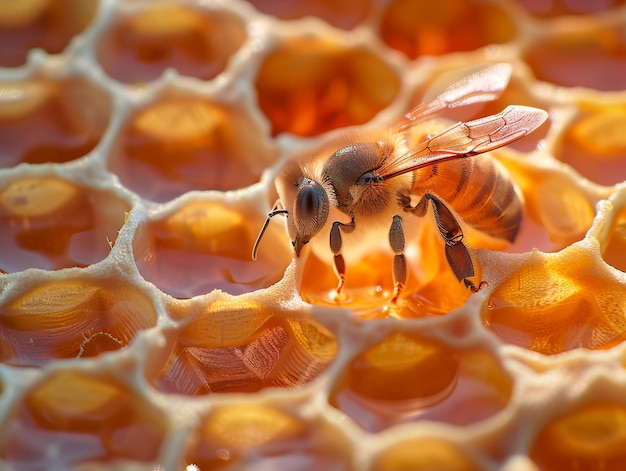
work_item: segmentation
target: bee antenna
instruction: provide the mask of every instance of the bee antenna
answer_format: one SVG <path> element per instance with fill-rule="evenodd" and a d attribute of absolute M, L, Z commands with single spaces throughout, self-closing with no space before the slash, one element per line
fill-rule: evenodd
<path fill-rule="evenodd" d="M 252 258 L 255 262 L 257 258 L 257 253 L 260 242 L 269 224 L 271 218 L 277 215 L 282 214 L 288 214 L 288 211 L 283 209 L 279 209 L 279 202 L 277 202 L 273 209 L 269 212 L 261 229 L 254 244 L 252 252 Z"/>

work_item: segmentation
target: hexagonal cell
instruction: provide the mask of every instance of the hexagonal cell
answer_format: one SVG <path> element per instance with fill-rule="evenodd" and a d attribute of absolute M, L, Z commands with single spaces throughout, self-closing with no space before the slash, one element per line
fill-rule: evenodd
<path fill-rule="evenodd" d="M 576 87 L 580 86 L 603 91 L 620 91 L 624 89 L 624 64 L 626 60 L 626 40 L 624 39 L 626 28 L 622 27 L 611 29 L 597 25 L 590 27 L 582 28 L 539 39 L 524 53 L 524 59 L 532 69 L 537 79 L 566 87 Z"/>
<path fill-rule="evenodd" d="M 150 81 L 158 79 L 167 68 L 174 68 L 181 74 L 208 80 L 220 74 L 226 67 L 231 57 L 242 45 L 246 39 L 245 26 L 239 18 L 228 12 L 216 10 L 205 10 L 182 4 L 171 4 L 160 2 L 145 2 L 143 7 L 120 11 L 114 23 L 106 30 L 96 46 L 97 58 L 108 75 L 121 82 L 132 84 Z"/>
<path fill-rule="evenodd" d="M 519 3 L 529 12 L 533 15 L 539 17 L 557 17 L 567 15 L 585 15 L 603 12 L 625 4 L 624 0 L 603 0 L 590 2 L 583 0 L 518 0 Z"/>
<path fill-rule="evenodd" d="M 604 269 L 597 258 L 576 244 L 555 255 L 531 254 L 521 268 L 511 275 L 496 289 L 482 314 L 485 326 L 506 342 L 548 355 L 556 354 L 576 348 L 608 349 L 626 340 L 626 323 L 623 318 L 626 307 L 623 282 L 613 278 L 608 270 Z"/>
<path fill-rule="evenodd" d="M 88 188 L 52 175 L 17 178 L 3 182 L 0 186 L 0 240 L 4 249 L 0 255 L 0 268 L 6 272 L 16 272 L 29 268 L 39 268 L 51 270 L 77 266 L 84 267 L 102 260 L 109 254 L 111 246 L 124 222 L 125 215 L 131 208 L 130 203 L 122 199 L 113 191 Z"/>
<path fill-rule="evenodd" d="M 442 439 L 431 437 L 422 437 L 408 440 L 401 440 L 385 449 L 374 458 L 368 471 L 402 471 L 406 470 L 419 471 L 445 470 L 450 471 L 481 471 L 479 467 L 458 447 Z"/>
<path fill-rule="evenodd" d="M 494 2 L 455 0 L 443 2 L 419 2 L 412 0 L 392 0 L 384 11 L 380 26 L 380 35 L 387 45 L 404 53 L 411 59 L 426 55 L 438 55 L 462 51 L 469 51 L 494 44 L 505 43 L 514 39 L 516 34 L 516 26 L 514 22 L 502 8 Z"/>
<path fill-rule="evenodd" d="M 109 123 L 111 115 L 111 105 L 109 96 L 102 90 L 80 77 L 72 77 L 58 80 L 40 77 L 22 81 L 0 82 L 0 140 L 3 144 L 0 149 L 0 167 L 10 167 L 22 162 L 30 163 L 65 162 L 84 156 L 97 145 Z"/>
<path fill-rule="evenodd" d="M 370 0 L 349 0 L 338 2 L 331 0 L 308 0 L 293 2 L 278 2 L 270 0 L 246 0 L 250 3 L 253 4 L 255 8 L 262 12 L 284 20 L 296 19 L 311 16 L 319 17 L 333 26 L 349 30 L 355 27 L 366 18 L 371 8 Z"/>
<path fill-rule="evenodd" d="M 626 128 L 626 104 L 611 104 L 603 105 L 583 104 L 581 108 L 581 113 L 568 127 L 555 151 L 555 157 L 573 167 L 583 176 L 597 183 L 608 185 L 613 185 L 626 180 L 626 136 L 624 132 Z"/>
<path fill-rule="evenodd" d="M 490 352 L 477 348 L 457 349 L 407 333 L 392 333 L 380 342 L 354 358 L 331 392 L 330 403 L 350 417 L 368 432 L 378 432 L 396 424 L 422 420 L 440 421 L 456 425 L 469 425 L 491 417 L 506 406 L 511 396 L 512 384 L 510 379 Z"/>
<path fill-rule="evenodd" d="M 3 2 L 0 11 L 0 67 L 13 67 L 22 65 L 26 62 L 27 54 L 32 48 L 41 48 L 47 52 L 53 54 L 61 53 L 73 37 L 83 31 L 95 18 L 100 1 L 96 0 L 26 0 L 18 2 Z"/>
<path fill-rule="evenodd" d="M 337 471 L 354 469 L 349 455 L 350 445 L 344 436 L 337 430 L 329 425 L 318 420 L 303 421 L 291 413 L 279 409 L 271 405 L 258 405 L 242 404 L 218 407 L 202 419 L 202 424 L 189 438 L 185 455 L 185 465 L 190 467 L 194 465 L 199 469 L 287 469 L 295 471 L 318 469 Z"/>
<path fill-rule="evenodd" d="M 620 209 L 616 209 L 617 213 L 614 217 L 608 232 L 608 237 L 604 240 L 600 241 L 603 259 L 610 265 L 626 273 L 626 206 Z"/>
<path fill-rule="evenodd" d="M 156 461 L 167 427 L 163 413 L 114 379 L 76 371 L 57 371 L 38 384 L 29 391 L 19 406 L 3 425 L 4 434 L 0 446 L 0 455 L 6 463 L 18 469 L 42 469 L 42 464 L 45 469 L 75 469 L 79 467 L 107 463 L 111 465 L 121 462 L 131 462 L 148 463 Z"/>
<path fill-rule="evenodd" d="M 324 327 L 312 320 L 287 316 L 255 301 L 239 302 L 235 305 L 226 300 L 214 302 L 183 328 L 173 340 L 171 352 L 160 372 L 154 374 L 154 385 L 163 392 L 190 395 L 198 395 L 220 392 L 253 392 L 272 387 L 291 387 L 307 383 L 321 374 L 334 358 L 338 349 L 337 341 Z"/>
<path fill-rule="evenodd" d="M 597 403 L 586 405 L 550 421 L 541 431 L 535 439 L 529 454 L 541 471 L 560 471 L 597 470 L 601 469 L 612 470 L 626 469 L 626 408 L 623 404 L 611 403 Z"/>
<path fill-rule="evenodd" d="M 264 237 L 264 242 L 274 250 L 260 250 L 258 260 L 253 262 L 251 255 L 252 247 L 264 220 L 261 215 L 256 214 L 242 202 L 237 205 L 219 201 L 189 200 L 174 211 L 140 226 L 133 240 L 133 250 L 137 266 L 143 277 L 171 296 L 178 298 L 189 298 L 218 289 L 236 295 L 267 287 L 279 281 L 291 260 L 291 252 L 285 242 L 280 228 L 271 225 Z"/>
<path fill-rule="evenodd" d="M 122 349 L 128 345 L 139 331 L 156 325 L 156 311 L 147 296 L 128 283 L 117 279 L 70 278 L 66 279 L 51 279 L 30 287 L 25 291 L 17 290 L 0 305 L 0 335 L 4 340 L 0 349 L 0 358 L 3 363 L 21 366 L 40 366 L 56 359 L 94 357 L 106 352 Z"/>
<path fill-rule="evenodd" d="M 197 96 L 171 91 L 160 96 L 156 101 L 132 114 L 123 126 L 112 150 L 108 168 L 117 175 L 125 186 L 143 197 L 156 201 L 167 201 L 191 190 L 231 190 L 245 187 L 258 181 L 263 170 L 275 161 L 276 151 L 270 148 L 262 136 L 262 130 L 243 108 L 237 105 L 219 104 Z"/>
<path fill-rule="evenodd" d="M 350 49 L 313 38 L 301 38 L 282 43 L 266 57 L 260 67 L 255 84 L 260 108 L 270 120 L 272 127 L 272 135 L 288 132 L 301 136 L 313 136 L 340 127 L 363 124 L 392 102 L 399 91 L 401 83 L 396 73 L 373 53 L 363 48 Z"/>

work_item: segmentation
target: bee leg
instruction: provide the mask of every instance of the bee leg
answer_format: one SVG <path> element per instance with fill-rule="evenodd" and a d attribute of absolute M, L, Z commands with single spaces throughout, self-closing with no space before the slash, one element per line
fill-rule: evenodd
<path fill-rule="evenodd" d="M 389 233 L 389 240 L 391 248 L 394 253 L 393 266 L 393 275 L 394 289 L 391 300 L 391 303 L 396 304 L 398 298 L 406 283 L 408 271 L 404 254 L 405 244 L 405 238 L 402 223 L 402 218 L 396 214 L 393 218 Z"/>
<path fill-rule="evenodd" d="M 339 222 L 334 222 L 330 232 L 330 246 L 331 250 L 334 255 L 334 270 L 338 280 L 338 284 L 336 290 L 335 300 L 338 301 L 342 298 L 342 292 L 345 284 L 346 268 L 344 259 L 341 254 L 342 240 L 341 231 L 340 227 L 344 225 Z"/>
<path fill-rule="evenodd" d="M 473 282 L 468 279 L 474 276 L 474 268 L 472 260 L 468 250 L 462 241 L 463 237 L 463 233 L 459 224 L 445 203 L 432 194 L 427 193 L 422 198 L 412 212 L 418 216 L 422 216 L 426 213 L 428 202 L 432 204 L 436 222 L 439 230 L 445 242 L 445 252 L 448 263 L 458 280 L 464 282 L 465 286 L 473 292 L 477 292 L 486 282 L 481 282 L 477 288 Z"/>

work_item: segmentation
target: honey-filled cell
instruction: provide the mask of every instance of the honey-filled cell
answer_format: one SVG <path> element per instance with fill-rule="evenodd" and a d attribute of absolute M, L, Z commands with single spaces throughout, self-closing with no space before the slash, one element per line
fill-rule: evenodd
<path fill-rule="evenodd" d="M 375 457 L 367 471 L 403 471 L 407 470 L 416 471 L 481 471 L 479 467 L 458 447 L 442 439 L 426 437 L 398 441 L 385 449 Z"/>
<path fill-rule="evenodd" d="M 336 471 L 348 471 L 353 469 L 348 451 L 350 447 L 342 434 L 327 424 L 306 422 L 291 414 L 270 405 L 259 405 L 242 404 L 219 407 L 203 418 L 201 425 L 188 440 L 183 464 L 190 468 L 195 465 L 199 469 L 283 469 L 293 471 L 307 471 L 313 469 L 320 469 Z"/>
<path fill-rule="evenodd" d="M 302 38 L 289 41 L 279 45 L 264 58 L 255 81 L 259 107 L 270 120 L 274 137 L 284 131 L 301 136 L 314 136 L 333 129 L 365 123 L 394 100 L 400 89 L 400 80 L 396 73 L 373 53 L 363 48 L 350 49 L 311 38 Z"/>
<path fill-rule="evenodd" d="M 178 298 L 190 298 L 217 289 L 236 295 L 267 287 L 279 281 L 291 260 L 291 249 L 283 241 L 282 228 L 269 227 L 262 242 L 273 250 L 260 250 L 257 261 L 252 260 L 251 251 L 265 216 L 255 215 L 244 206 L 238 207 L 220 202 L 190 200 L 171 213 L 146 223 L 139 227 L 133 241 L 134 256 L 138 268 L 143 277 L 171 296 Z"/>
<path fill-rule="evenodd" d="M 388 336 L 378 344 L 353 359 L 331 393 L 330 403 L 351 418 L 368 432 L 378 432 L 396 424 L 424 420 L 438 421 L 456 425 L 469 425 L 491 417 L 505 407 L 513 390 L 511 381 L 492 355 L 481 349 L 458 350 L 438 343 L 403 334 L 397 333 Z"/>
<path fill-rule="evenodd" d="M 0 81 L 0 159 L 0 167 L 11 167 L 23 162 L 34 164 L 51 162 L 62 163 L 77 159 L 89 153 L 99 142 L 111 118 L 111 106 L 109 97 L 101 90 L 78 77 L 59 80 L 44 78 L 34 78 L 22 81 Z"/>
<path fill-rule="evenodd" d="M 0 3 L 0 67 L 15 67 L 25 64 L 29 51 L 34 48 L 40 48 L 51 54 L 61 53 L 73 38 L 87 28 L 96 16 L 100 2 L 99 0 L 25 0 L 17 2 L 6 0 Z"/>
<path fill-rule="evenodd" d="M 613 29 L 597 27 L 580 31 L 573 31 L 541 39 L 533 43 L 524 55 L 525 62 L 532 68 L 536 79 L 567 87 L 585 87 L 602 91 L 620 91 L 625 89 L 624 80 L 624 65 L 626 61 L 626 42 L 624 35 L 626 28 L 622 27 Z"/>
<path fill-rule="evenodd" d="M 156 313 L 149 299 L 137 289 L 122 281 L 111 279 L 68 279 L 44 281 L 24 292 L 19 292 L 0 304 L 0 335 L 4 340 L 0 347 L 0 361 L 6 364 L 18 366 L 41 366 L 58 359 L 84 358 L 98 356 L 103 353 L 122 349 L 128 345 L 139 331 L 156 325 Z"/>
<path fill-rule="evenodd" d="M 216 10 L 204 10 L 181 4 L 170 4 L 163 2 L 146 3 L 144 8 L 119 15 L 112 25 L 106 30 L 96 46 L 97 57 L 106 73 L 111 77 L 121 82 L 133 84 L 157 80 L 166 69 L 174 67 L 180 74 L 207 80 L 214 78 L 226 68 L 231 57 L 242 46 L 246 39 L 245 26 L 241 20 L 228 12 Z"/>
<path fill-rule="evenodd" d="M 172 342 L 171 352 L 160 372 L 155 374 L 149 372 L 157 389 L 167 393 L 190 395 L 203 395 L 213 393 L 244 392 L 250 393 L 273 387 L 287 388 L 305 384 L 320 375 L 335 357 L 338 349 L 337 341 L 327 329 L 313 320 L 285 317 L 256 302 L 239 303 L 236 307 L 228 303 L 217 302 L 209 306 L 206 311 L 183 327 Z"/>
<path fill-rule="evenodd" d="M 91 469 L 98 464 L 113 466 L 121 462 L 148 464 L 157 460 L 168 426 L 163 413 L 136 395 L 124 385 L 109 377 L 102 377 L 77 371 L 58 371 L 34 386 L 2 426 L 4 432 L 0 444 L 0 458 L 17 469 Z"/>
<path fill-rule="evenodd" d="M 485 326 L 505 342 L 548 355 L 555 354 L 578 348 L 597 349 L 608 349 L 626 340 L 626 299 L 624 295 L 624 285 L 596 266 L 597 260 L 578 246 L 572 246 L 555 255 L 534 254 L 517 270 L 513 273 L 495 290 L 482 314 Z"/>
<path fill-rule="evenodd" d="M 123 126 L 112 151 L 108 165 L 109 169 L 118 176 L 125 186 L 145 198 L 159 202 L 168 201 L 186 192 L 194 190 L 218 190 L 223 191 L 243 188 L 259 181 L 262 171 L 274 161 L 276 154 L 263 139 L 261 130 L 244 109 L 236 106 L 213 103 L 199 97 L 172 92 L 164 95 L 146 107 L 135 112 L 129 117 Z"/>
<path fill-rule="evenodd" d="M 250 3 L 258 10 L 266 14 L 272 15 L 283 20 L 297 19 L 309 16 L 319 17 L 330 24 L 337 27 L 349 30 L 353 28 L 363 21 L 369 13 L 371 0 L 349 0 L 338 2 L 331 0 L 304 0 L 293 2 L 278 2 L 271 0 L 246 0 Z"/>
<path fill-rule="evenodd" d="M 601 242 L 601 247 L 603 259 L 610 265 L 626 273 L 626 207 L 617 210 L 617 213 L 610 227 L 607 239 Z"/>
<path fill-rule="evenodd" d="M 626 406 L 615 403 L 595 403 L 586 405 L 552 420 L 544 426 L 535 439 L 529 454 L 530 458 L 534 461 L 540 471 L 580 471 L 617 470 L 626 469 Z"/>
<path fill-rule="evenodd" d="M 423 2 L 411 0 L 393 0 L 387 6 L 383 13 L 379 32 L 382 39 L 389 47 L 401 51 L 411 59 L 421 56 L 436 55 L 473 50 L 490 45 L 504 43 L 513 40 L 516 34 L 516 25 L 503 9 L 494 2 L 455 0 L 443 2 Z"/>
<path fill-rule="evenodd" d="M 613 185 L 626 181 L 626 135 L 624 131 L 626 127 L 626 104 L 614 104 L 603 106 L 584 106 L 582 112 L 568 127 L 555 151 L 555 157 L 576 169 L 582 176 L 594 182 L 606 185 Z"/>
<path fill-rule="evenodd" d="M 124 223 L 125 213 L 131 210 L 130 203 L 122 199 L 112 191 L 83 187 L 55 176 L 39 176 L 9 180 L 0 187 L 0 242 L 3 248 L 0 254 L 0 269 L 6 272 L 17 272 L 30 268 L 53 270 L 77 266 L 84 267 L 102 260 L 108 255 L 120 229 Z"/>

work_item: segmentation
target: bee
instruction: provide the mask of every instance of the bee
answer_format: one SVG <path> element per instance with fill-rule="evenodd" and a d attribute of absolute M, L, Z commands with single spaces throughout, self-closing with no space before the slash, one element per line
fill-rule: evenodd
<path fill-rule="evenodd" d="M 297 161 L 290 161 L 279 172 L 275 184 L 279 199 L 269 213 L 253 247 L 252 258 L 256 259 L 258 247 L 271 218 L 277 215 L 285 215 L 287 230 L 297 258 L 309 243 L 316 255 L 332 264 L 338 280 L 334 299 L 341 300 L 346 280 L 346 254 L 356 253 L 368 237 L 386 238 L 393 253 L 392 269 L 393 283 L 392 303 L 396 303 L 407 281 L 408 271 L 405 253 L 406 240 L 416 235 L 416 220 L 425 216 L 431 206 L 438 231 L 443 239 L 446 259 L 455 277 L 474 293 L 487 282 L 473 283 L 474 263 L 464 240 L 463 226 L 468 225 L 496 239 L 509 243 L 514 241 L 521 222 L 523 207 L 521 194 L 505 169 L 494 159 L 484 153 L 508 144 L 532 132 L 547 119 L 547 111 L 525 106 L 509 106 L 497 114 L 466 122 L 459 122 L 437 133 L 415 141 L 416 125 L 433 118 L 443 110 L 493 100 L 507 87 L 512 67 L 507 64 L 493 64 L 470 75 L 450 86 L 432 100 L 415 106 L 387 131 L 349 131 L 322 153 Z"/>

